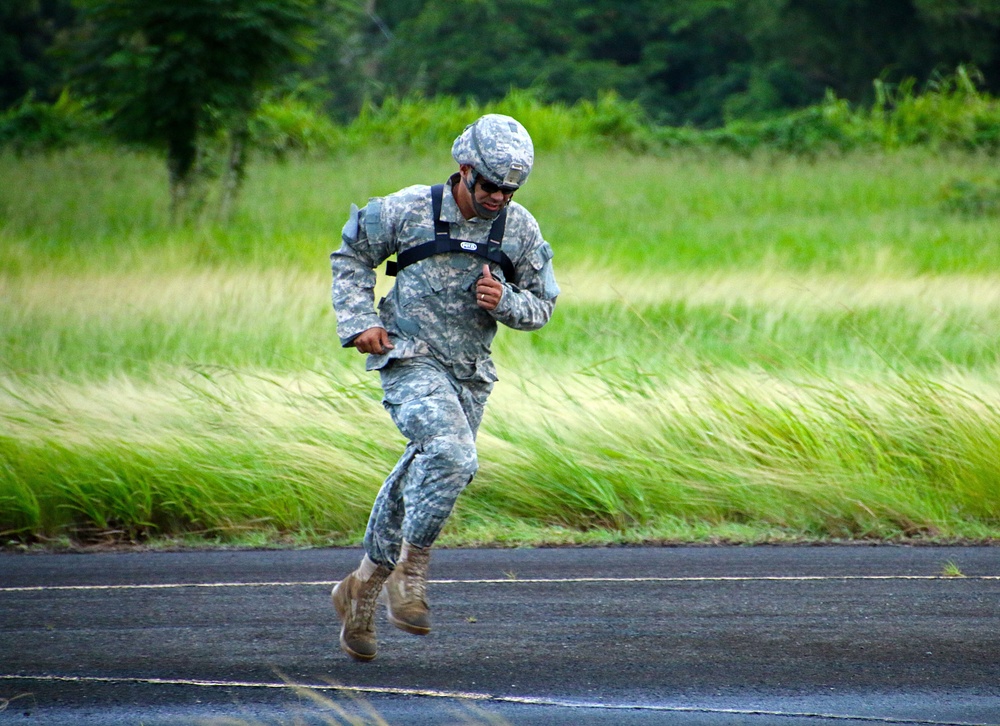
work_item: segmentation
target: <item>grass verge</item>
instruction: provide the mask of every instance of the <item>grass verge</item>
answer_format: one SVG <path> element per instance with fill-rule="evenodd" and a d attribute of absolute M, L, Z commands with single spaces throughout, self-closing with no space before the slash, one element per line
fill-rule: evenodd
<path fill-rule="evenodd" d="M 644 542 L 993 541 L 1000 531 L 1000 348 L 999 218 L 955 211 L 935 198 L 936 187 L 956 174 L 986 173 L 989 159 L 906 154 L 822 160 L 685 154 L 660 159 L 568 152 L 545 160 L 522 195 L 554 245 L 562 294 L 553 323 L 535 334 L 500 333 L 494 349 L 502 376 L 480 433 L 480 474 L 461 500 L 441 542 L 448 545 L 621 544 Z M 148 546 L 298 546 L 357 543 L 376 489 L 403 445 L 380 405 L 376 377 L 364 374 L 358 354 L 340 349 L 329 304 L 326 261 L 349 203 L 448 171 L 447 164 L 400 152 L 263 165 L 254 172 L 236 219 L 229 225 L 166 226 L 149 157 L 77 150 L 47 157 L 0 157 L 0 169 L 15 181 L 0 192 L 0 529 L 4 543 L 73 547 L 81 543 L 140 542 Z"/>

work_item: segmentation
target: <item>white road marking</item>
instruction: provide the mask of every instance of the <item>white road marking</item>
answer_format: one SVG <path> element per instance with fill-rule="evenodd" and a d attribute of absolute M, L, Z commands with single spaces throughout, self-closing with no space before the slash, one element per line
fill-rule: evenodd
<path fill-rule="evenodd" d="M 374 686 L 348 686 L 331 683 L 313 684 L 279 681 L 268 682 L 157 678 L 0 674 L 0 681 L 22 681 L 112 684 L 140 684 L 221 688 L 271 689 L 359 694 L 442 698 L 459 700 L 554 707 L 570 709 L 694 713 L 807 718 L 889 724 L 912 724 L 916 726 L 992 726 L 990 724 L 826 713 L 729 708 L 689 705 L 668 705 L 621 703 L 599 703 L 540 697 L 498 695 L 485 693 Z"/>
<path fill-rule="evenodd" d="M 507 584 L 666 583 L 739 582 L 803 582 L 826 581 L 993 581 L 1000 580 L 1000 575 L 959 576 L 931 575 L 833 575 L 829 576 L 720 576 L 698 577 L 633 577 L 533 578 L 521 579 L 516 577 L 489 579 L 445 579 L 429 580 L 429 584 L 444 585 Z M 69 585 L 0 587 L 0 593 L 64 591 L 145 590 L 199 588 L 309 587 L 330 587 L 337 584 L 337 580 L 312 581 L 229 582 L 132 584 L 110 585 Z"/>

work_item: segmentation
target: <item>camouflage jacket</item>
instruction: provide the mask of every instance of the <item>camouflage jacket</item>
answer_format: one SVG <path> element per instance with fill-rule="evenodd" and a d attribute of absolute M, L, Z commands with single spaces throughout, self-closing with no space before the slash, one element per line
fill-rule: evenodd
<path fill-rule="evenodd" d="M 348 346 L 359 333 L 379 325 L 386 329 L 395 348 L 385 354 L 368 356 L 367 370 L 381 369 L 390 359 L 432 356 L 450 369 L 458 379 L 493 381 L 497 379 L 490 348 L 499 322 L 519 330 L 536 330 L 549 322 L 559 290 L 552 270 L 552 249 L 542 237 L 536 220 L 521 204 L 509 203 L 502 249 L 513 262 L 517 281 L 505 280 L 498 264 L 490 263 L 492 275 L 504 282 L 504 292 L 496 309 L 487 312 L 476 305 L 475 286 L 486 260 L 471 253 L 446 253 L 429 257 L 400 270 L 392 291 L 379 303 L 377 314 L 374 306 L 375 269 L 390 256 L 434 238 L 434 230 L 430 186 L 416 185 L 382 198 L 372 198 L 360 211 L 354 204 L 342 234 L 342 247 L 331 255 L 332 294 L 341 345 Z M 480 243 L 486 240 L 492 222 L 476 218 L 466 221 L 451 193 L 451 179 L 445 187 L 440 218 L 451 223 L 451 237 Z"/>

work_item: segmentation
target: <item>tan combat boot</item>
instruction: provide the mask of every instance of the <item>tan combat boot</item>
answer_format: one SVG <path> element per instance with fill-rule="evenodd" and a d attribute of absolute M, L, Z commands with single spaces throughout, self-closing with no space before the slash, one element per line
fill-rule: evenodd
<path fill-rule="evenodd" d="M 389 621 L 399 629 L 415 635 L 425 635 L 430 632 L 431 627 L 429 609 L 426 599 L 426 582 L 429 565 L 430 547 L 421 548 L 404 541 L 397 566 L 385 583 L 384 597 L 387 605 Z"/>
<path fill-rule="evenodd" d="M 355 659 L 363 661 L 369 661 L 375 658 L 377 650 L 374 616 L 375 606 L 383 584 L 391 572 L 388 567 L 376 564 L 366 555 L 358 568 L 335 586 L 331 593 L 332 602 L 343 625 L 340 636 L 340 645 L 342 650 Z"/>

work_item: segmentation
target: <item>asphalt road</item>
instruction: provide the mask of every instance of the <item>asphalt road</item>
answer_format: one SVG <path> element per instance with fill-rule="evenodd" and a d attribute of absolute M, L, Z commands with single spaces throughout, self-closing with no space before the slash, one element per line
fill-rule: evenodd
<path fill-rule="evenodd" d="M 437 550 L 432 560 L 430 594 L 435 630 L 424 639 L 396 631 L 379 612 L 380 653 L 373 663 L 354 663 L 337 648 L 338 628 L 328 595 L 332 583 L 356 565 L 359 550 L 0 555 L 0 724 L 94 725 L 224 723 L 342 723 L 437 724 L 867 724 L 1000 724 L 1000 547 L 842 547 L 638 548 L 506 550 Z M 941 577 L 947 562 L 955 564 L 966 577 Z"/>

